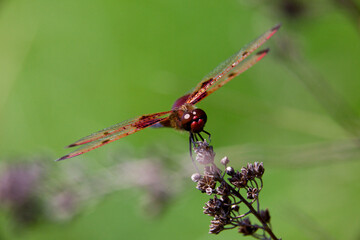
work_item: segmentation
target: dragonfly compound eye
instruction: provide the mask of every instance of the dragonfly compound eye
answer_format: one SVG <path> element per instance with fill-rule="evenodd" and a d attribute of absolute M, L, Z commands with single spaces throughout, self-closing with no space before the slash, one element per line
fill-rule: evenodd
<path fill-rule="evenodd" d="M 199 132 L 203 131 L 203 129 L 207 120 L 207 116 L 205 112 L 203 110 L 199 109 L 196 109 L 192 111 L 193 117 L 192 116 L 191 127 L 191 132 L 195 133 L 199 133 Z"/>
<path fill-rule="evenodd" d="M 192 113 L 190 112 L 185 112 L 182 117 L 181 120 L 182 127 L 187 131 L 191 131 L 191 124 L 193 120 L 193 116 L 194 117 Z"/>

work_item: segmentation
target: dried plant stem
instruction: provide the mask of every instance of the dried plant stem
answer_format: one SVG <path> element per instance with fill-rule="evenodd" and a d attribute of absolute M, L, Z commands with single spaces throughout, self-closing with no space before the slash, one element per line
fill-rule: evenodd
<path fill-rule="evenodd" d="M 279 240 L 272 231 L 270 227 L 267 224 L 261 217 L 259 214 L 247 200 L 232 187 L 228 184 L 227 184 L 231 190 L 232 193 L 237 197 L 248 207 L 251 212 L 262 224 L 265 231 L 270 235 L 272 239 L 277 240 Z"/>
<path fill-rule="evenodd" d="M 196 188 L 202 192 L 214 196 L 205 204 L 203 213 L 212 217 L 209 234 L 218 234 L 224 230 L 233 229 L 237 228 L 238 232 L 246 236 L 251 236 L 258 239 L 268 240 L 270 239 L 279 240 L 272 231 L 270 223 L 270 213 L 268 209 L 260 210 L 259 195 L 263 187 L 263 182 L 262 177 L 264 173 L 265 169 L 262 163 L 257 162 L 253 163 L 248 163 L 246 167 L 242 167 L 238 172 L 227 164 L 231 161 L 225 156 L 220 162 L 225 167 L 224 171 L 220 170 L 214 162 L 215 154 L 212 147 L 205 141 L 201 142 L 197 142 L 196 148 L 194 148 L 198 162 L 205 165 L 203 174 L 196 173 L 192 175 L 192 180 L 197 183 Z M 244 213 L 240 207 L 242 203 L 250 210 Z M 254 223 L 250 220 L 252 214 L 257 220 L 258 224 Z M 241 189 L 246 191 L 245 195 L 241 193 Z M 257 229 L 261 231 L 261 234 L 257 233 Z"/>
<path fill-rule="evenodd" d="M 280 239 L 279 238 L 278 239 L 264 220 L 263 220 L 258 211 L 256 211 L 252 205 L 252 203 L 256 200 L 254 200 L 250 203 L 237 191 L 230 185 L 225 181 L 224 182 L 223 176 L 221 176 L 222 180 L 222 182 L 226 184 L 234 195 L 242 201 L 249 209 L 252 214 L 262 223 L 263 227 L 259 227 L 262 228 L 270 235 L 272 239 L 276 240 Z M 217 173 L 220 175 L 221 170 L 213 163 L 213 167 L 215 167 Z M 263 183 L 262 179 L 260 179 L 261 183 L 261 189 L 263 184 Z M 259 207 L 259 201 L 257 201 L 258 205 L 258 209 Z M 255 181 L 256 185 L 258 184 Z M 247 212 L 246 215 L 248 214 Z"/>

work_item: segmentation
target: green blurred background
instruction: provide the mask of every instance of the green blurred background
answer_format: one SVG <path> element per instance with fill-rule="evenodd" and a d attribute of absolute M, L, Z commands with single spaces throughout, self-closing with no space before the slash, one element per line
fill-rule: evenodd
<path fill-rule="evenodd" d="M 52 220 L 47 210 L 28 208 L 29 212 L 39 213 L 36 221 L 18 222 L 14 211 L 2 205 L 0 216 L 0 239 L 243 239 L 236 231 L 225 231 L 216 236 L 208 235 L 208 226 L 211 218 L 202 213 L 202 207 L 209 197 L 199 192 L 190 178 L 191 172 L 177 162 L 185 161 L 191 169 L 191 162 L 188 158 L 188 135 L 168 129 L 149 129 L 74 159 L 55 163 L 51 161 L 69 152 L 62 147 L 92 132 L 138 115 L 169 110 L 174 101 L 192 88 L 219 63 L 277 23 L 282 22 L 281 30 L 264 46 L 272 48 L 270 54 L 255 66 L 197 105 L 206 111 L 209 119 L 205 129 L 212 133 L 212 140 L 218 159 L 225 155 L 229 156 L 232 166 L 239 168 L 248 162 L 263 161 L 265 166 L 264 187 L 261 197 L 262 207 L 270 210 L 274 233 L 284 239 L 359 239 L 360 164 L 358 146 L 359 129 L 358 121 L 360 101 L 360 72 L 359 3 L 349 1 L 265 1 L 225 0 L 221 1 L 107 0 L 49 1 L 1 0 L 0 6 L 0 162 L 5 166 L 35 161 L 46 166 L 46 176 L 37 181 L 36 199 L 49 195 L 60 186 L 71 186 L 72 190 L 81 192 L 89 179 L 101 170 L 115 175 L 124 173 L 113 166 L 119 163 L 156 157 L 164 168 L 163 177 L 177 179 L 165 187 L 172 193 L 161 207 L 161 214 L 147 214 L 153 205 L 142 204 L 141 199 L 147 196 L 142 188 L 138 188 L 124 178 L 108 192 L 90 195 L 82 202 L 85 206 L 73 216 L 60 220 Z M 83 169 L 79 178 L 73 176 L 72 170 L 78 167 Z M 130 173 L 136 176 L 140 172 L 136 168 Z"/>

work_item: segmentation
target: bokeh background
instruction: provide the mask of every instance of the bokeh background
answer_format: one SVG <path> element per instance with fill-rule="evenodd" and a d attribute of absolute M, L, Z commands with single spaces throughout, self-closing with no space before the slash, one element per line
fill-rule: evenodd
<path fill-rule="evenodd" d="M 359 147 L 360 65 L 360 3 L 352 0 L 321 0 L 317 1 L 287 0 L 266 1 L 226 0 L 221 1 L 107 0 L 47 1 L 1 0 L 0 8 L 0 239 L 242 239 L 236 231 L 225 231 L 216 236 L 208 235 L 209 216 L 202 214 L 202 208 L 208 197 L 196 190 L 189 177 L 194 170 L 188 155 L 188 135 L 169 129 L 148 129 L 74 159 L 56 163 L 52 161 L 69 152 L 63 147 L 83 136 L 126 119 L 143 114 L 168 110 L 174 101 L 192 88 L 219 63 L 277 23 L 282 22 L 281 30 L 264 46 L 272 48 L 270 54 L 252 68 L 198 104 L 209 115 L 206 130 L 212 132 L 212 142 L 219 160 L 226 154 L 234 167 L 239 168 L 248 162 L 263 161 L 266 170 L 261 200 L 262 207 L 270 210 L 274 233 L 284 239 L 359 239 L 360 163 Z"/>

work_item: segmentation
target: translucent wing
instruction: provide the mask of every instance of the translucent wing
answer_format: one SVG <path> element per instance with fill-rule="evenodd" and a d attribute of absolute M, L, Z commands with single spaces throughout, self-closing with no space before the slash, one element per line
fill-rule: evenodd
<path fill-rule="evenodd" d="M 145 128 L 153 125 L 168 118 L 171 112 L 170 111 L 152 114 L 144 115 L 131 119 L 125 121 L 109 127 L 85 137 L 68 146 L 68 147 L 72 147 L 81 145 L 85 144 L 85 145 L 70 153 L 56 160 L 58 161 L 74 157 L 90 151 L 109 143 L 129 135 L 141 130 Z"/>
<path fill-rule="evenodd" d="M 269 51 L 269 49 L 265 49 L 265 50 L 260 51 L 254 55 L 252 55 L 248 58 L 246 59 L 238 65 L 233 68 L 228 72 L 217 82 L 209 87 L 206 92 L 202 95 L 198 97 L 196 102 L 198 102 L 204 98 L 208 95 L 215 91 L 231 80 L 235 77 L 237 76 L 248 69 L 263 58 L 265 56 L 266 56 Z"/>
<path fill-rule="evenodd" d="M 249 68 L 266 55 L 267 51 L 261 51 L 254 57 L 249 61 L 242 62 L 242 61 L 269 39 L 277 32 L 280 27 L 280 24 L 274 27 L 266 32 L 258 38 L 249 44 L 244 47 L 239 51 L 228 59 L 222 63 L 205 77 L 197 86 L 190 95 L 186 102 L 190 104 L 195 104 L 210 94 L 241 73 Z"/>

